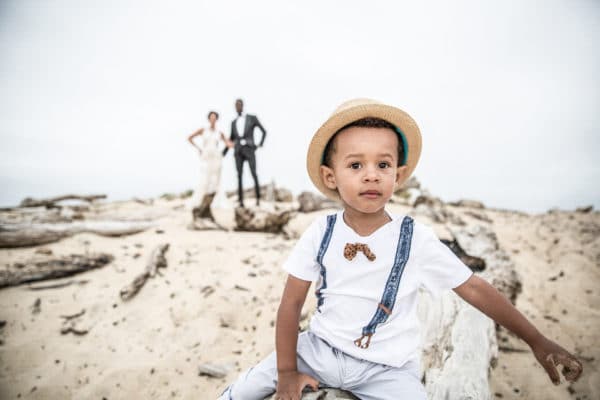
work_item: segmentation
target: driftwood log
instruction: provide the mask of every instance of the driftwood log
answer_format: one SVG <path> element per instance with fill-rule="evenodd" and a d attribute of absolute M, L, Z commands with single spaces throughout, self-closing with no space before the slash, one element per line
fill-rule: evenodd
<path fill-rule="evenodd" d="M 403 183 L 399 189 L 394 192 L 396 193 L 404 191 L 411 189 L 421 189 L 421 185 L 420 183 L 415 176 L 411 176 L 407 181 Z"/>
<path fill-rule="evenodd" d="M 215 219 L 211 209 L 211 205 L 215 196 L 215 192 L 211 194 L 206 194 L 201 201 L 200 204 L 193 208 L 192 213 L 192 222 L 189 224 L 188 229 L 195 230 L 210 230 L 214 229 L 227 230 L 227 229 L 220 225 Z"/>
<path fill-rule="evenodd" d="M 293 197 L 292 193 L 288 190 L 283 188 L 277 188 L 273 182 L 269 184 L 260 186 L 260 200 L 280 202 L 289 202 L 293 201 Z M 252 187 L 243 190 L 244 199 L 255 199 L 256 195 L 254 187 Z M 226 192 L 226 196 L 229 198 L 233 197 L 237 197 L 238 192 L 235 190 L 233 191 Z"/>
<path fill-rule="evenodd" d="M 242 231 L 255 231 L 273 233 L 279 233 L 283 232 L 285 226 L 293 216 L 294 212 L 290 210 L 269 210 L 258 208 L 243 208 L 239 207 L 235 209 L 235 218 L 236 226 L 235 230 Z"/>
<path fill-rule="evenodd" d="M 47 284 L 29 285 L 27 288 L 28 290 L 35 291 L 52 289 L 56 289 L 66 287 L 75 284 L 83 285 L 89 282 L 88 280 L 81 280 L 77 281 L 73 280 L 68 280 L 70 281 L 65 281 L 54 283 Z"/>
<path fill-rule="evenodd" d="M 65 334 L 71 333 L 78 336 L 84 335 L 89 332 L 89 327 L 80 327 L 81 317 L 87 312 L 84 308 L 80 312 L 70 315 L 60 315 L 63 321 L 60 333 L 64 335 Z"/>
<path fill-rule="evenodd" d="M 43 206 L 48 208 L 55 207 L 58 202 L 66 200 L 80 200 L 88 202 L 94 202 L 94 201 L 107 198 L 107 196 L 103 194 L 101 195 L 79 195 L 70 194 L 66 195 L 60 196 L 44 199 L 40 199 L 26 198 L 20 202 L 20 207 L 36 207 Z"/>
<path fill-rule="evenodd" d="M 483 209 L 486 207 L 485 206 L 482 202 L 474 200 L 464 199 L 462 199 L 455 202 L 450 202 L 449 204 L 453 206 L 459 207 L 470 208 L 479 209 Z"/>
<path fill-rule="evenodd" d="M 322 196 L 315 194 L 311 192 L 306 191 L 301 193 L 298 197 L 299 209 L 300 212 L 304 212 L 306 213 L 323 209 L 330 208 L 337 208 L 341 206 L 339 204 Z"/>
<path fill-rule="evenodd" d="M 277 188 L 273 183 L 267 187 L 267 191 L 264 198 L 268 201 L 285 202 L 293 202 L 293 197 L 292 193 L 288 189 L 282 188 Z"/>
<path fill-rule="evenodd" d="M 448 223 L 461 226 L 465 226 L 466 224 L 458 215 L 452 212 L 446 207 L 445 203 L 438 198 L 423 194 L 422 194 L 416 198 L 413 204 L 414 212 L 419 215 L 425 216 L 436 223 L 444 224 Z"/>
<path fill-rule="evenodd" d="M 135 197 L 131 199 L 133 201 L 140 204 L 148 206 L 150 206 L 154 204 L 154 198 L 144 199 L 136 197 Z"/>
<path fill-rule="evenodd" d="M 165 252 L 169 249 L 169 244 L 165 243 L 158 246 L 154 249 L 144 271 L 139 275 L 128 285 L 121 289 L 120 296 L 122 300 L 126 301 L 135 296 L 144 285 L 148 279 L 153 277 L 158 273 L 160 275 L 159 268 L 167 268 L 167 262 L 165 256 Z"/>
<path fill-rule="evenodd" d="M 74 255 L 57 258 L 47 258 L 34 260 L 23 263 L 17 263 L 10 265 L 5 269 L 0 271 L 0 288 L 38 281 L 67 277 L 90 270 L 103 267 L 113 260 L 113 256 L 108 254 L 86 255 Z"/>
<path fill-rule="evenodd" d="M 491 399 L 488 377 L 490 367 L 498 352 L 495 324 L 492 320 L 462 300 L 452 291 L 448 291 L 435 300 L 425 292 L 420 293 L 419 315 L 423 328 L 423 339 L 422 366 L 424 373 L 423 379 L 427 392 L 428 399 L 434 400 L 451 399 Z M 485 270 L 479 274 L 513 302 L 520 291 L 520 283 L 512 262 L 506 253 L 499 248 L 496 236 L 489 227 L 480 225 L 457 229 L 450 228 L 457 242 L 471 256 L 485 260 Z"/>
<path fill-rule="evenodd" d="M 207 363 L 198 366 L 198 376 L 206 376 L 216 378 L 222 378 L 226 377 L 228 372 L 229 372 L 228 368 L 218 365 Z"/>
<path fill-rule="evenodd" d="M 51 223 L 68 223 L 77 220 L 81 220 L 85 219 L 84 212 L 90 211 L 89 205 L 70 205 L 63 207 L 56 207 L 48 209 L 44 207 L 18 208 L 7 209 L 0 212 L 0 224 L 28 224 Z"/>
<path fill-rule="evenodd" d="M 145 221 L 75 221 L 70 223 L 66 223 L 48 224 L 44 223 L 22 224 L 0 224 L 0 248 L 9 248 L 33 246 L 55 242 L 63 238 L 79 233 L 86 232 L 93 233 L 104 236 L 120 236 L 133 234 L 141 232 L 153 226 L 153 223 Z"/>
<path fill-rule="evenodd" d="M 465 251 L 456 240 L 450 240 L 440 239 L 446 246 L 450 248 L 457 257 L 474 272 L 479 272 L 485 270 L 485 261 L 481 258 L 472 256 L 466 253 Z"/>

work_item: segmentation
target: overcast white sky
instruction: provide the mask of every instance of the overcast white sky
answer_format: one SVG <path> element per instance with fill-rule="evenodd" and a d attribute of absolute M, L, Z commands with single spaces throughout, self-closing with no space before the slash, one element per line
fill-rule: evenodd
<path fill-rule="evenodd" d="M 138 1 L 1 1 L 0 8 L 0 205 L 14 205 L 27 196 L 47 196 L 68 193 L 107 193 L 111 199 L 150 196 L 192 188 L 198 176 L 197 155 L 185 137 L 206 123 L 206 113 L 213 108 L 221 113 L 220 127 L 228 134 L 236 97 L 245 98 L 246 111 L 257 114 L 268 132 L 265 147 L 257 152 L 259 177 L 298 192 L 312 187 L 305 171 L 305 153 L 312 134 L 340 102 L 353 97 L 369 97 L 397 105 L 413 115 L 423 134 L 423 154 L 415 173 L 424 186 L 443 199 L 475 198 L 489 205 L 541 213 L 554 206 L 569 209 L 591 203 L 600 208 L 600 73 L 600 2 L 592 0 L 407 2 L 357 1 L 220 1 L 160 2 Z M 224 161 L 223 185 L 229 190 L 237 187 L 232 151 Z"/>

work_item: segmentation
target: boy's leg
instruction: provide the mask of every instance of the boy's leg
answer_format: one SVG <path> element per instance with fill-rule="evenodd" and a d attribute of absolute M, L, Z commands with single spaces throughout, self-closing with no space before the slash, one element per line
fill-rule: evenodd
<path fill-rule="evenodd" d="M 305 332 L 299 335 L 297 348 L 298 358 L 297 363 L 298 371 L 313 377 L 319 381 L 321 386 L 340 386 L 338 359 L 330 347 L 324 342 L 311 333 Z M 276 353 L 272 352 L 269 356 L 255 366 L 240 375 L 238 379 L 224 391 L 219 400 L 261 400 L 275 392 L 277 384 L 277 376 Z"/>
<path fill-rule="evenodd" d="M 218 400 L 261 400 L 275 392 L 277 381 L 277 373 L 275 352 L 273 352 L 265 359 L 255 366 L 242 373 L 235 382 L 226 389 Z"/>
<path fill-rule="evenodd" d="M 420 380 L 418 362 L 409 362 L 401 368 L 392 367 L 352 358 L 347 364 L 347 370 L 348 383 L 344 385 L 344 389 L 349 391 L 362 400 L 427 400 L 426 392 Z"/>

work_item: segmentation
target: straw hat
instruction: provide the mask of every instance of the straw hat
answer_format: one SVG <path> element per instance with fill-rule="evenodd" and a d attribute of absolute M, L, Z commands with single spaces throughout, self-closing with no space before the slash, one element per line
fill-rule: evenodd
<path fill-rule="evenodd" d="M 348 101 L 340 105 L 329 118 L 317 131 L 314 135 L 309 146 L 307 156 L 307 167 L 308 173 L 314 185 L 329 198 L 336 201 L 340 200 L 337 191 L 327 188 L 322 181 L 320 171 L 325 147 L 334 134 L 347 125 L 357 120 L 369 117 L 382 119 L 396 126 L 399 138 L 404 145 L 405 153 L 405 163 L 408 168 L 403 181 L 396 184 L 395 190 L 411 175 L 415 168 L 419 159 L 421 151 L 421 135 L 418 127 L 414 120 L 405 112 L 397 108 L 374 100 L 361 98 Z"/>

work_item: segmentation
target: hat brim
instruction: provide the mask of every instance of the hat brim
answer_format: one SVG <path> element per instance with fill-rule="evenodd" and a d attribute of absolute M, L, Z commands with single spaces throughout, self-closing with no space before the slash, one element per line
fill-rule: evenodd
<path fill-rule="evenodd" d="M 404 138 L 407 171 L 403 176 L 402 181 L 397 182 L 395 190 L 399 188 L 412 174 L 420 158 L 422 141 L 420 131 L 415 121 L 405 112 L 395 107 L 379 103 L 369 103 L 352 106 L 334 113 L 317 131 L 313 137 L 308 149 L 307 160 L 307 168 L 310 179 L 320 192 L 330 199 L 340 201 L 338 192 L 325 186 L 321 178 L 320 168 L 325 147 L 334 134 L 347 125 L 358 120 L 369 117 L 382 119 L 396 126 L 400 131 Z"/>

